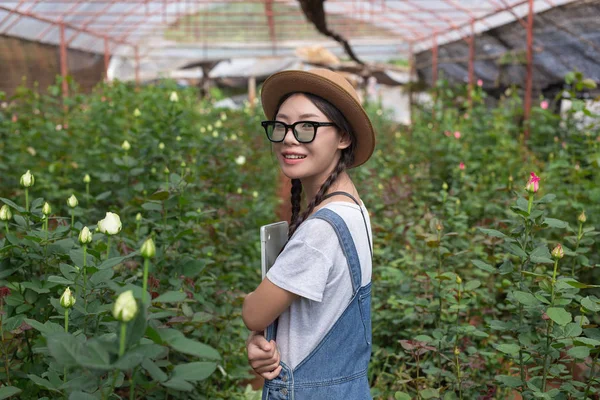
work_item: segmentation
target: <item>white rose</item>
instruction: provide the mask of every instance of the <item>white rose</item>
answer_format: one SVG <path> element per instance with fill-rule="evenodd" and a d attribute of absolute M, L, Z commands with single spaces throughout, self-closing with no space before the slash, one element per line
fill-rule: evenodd
<path fill-rule="evenodd" d="M 73 194 L 67 199 L 67 203 L 69 207 L 73 208 L 77 207 L 78 203 L 78 201 L 74 194 Z"/>
<path fill-rule="evenodd" d="M 132 289 L 127 291 L 122 292 L 118 297 L 114 305 L 113 310 L 113 316 L 118 320 L 124 322 L 128 322 L 134 318 L 137 313 L 138 309 L 137 303 L 133 295 Z"/>
<path fill-rule="evenodd" d="M 121 223 L 120 218 L 116 213 L 108 212 L 103 220 L 98 221 L 98 230 L 103 233 L 110 235 L 114 235 L 120 232 L 122 227 L 122 223 Z"/>
<path fill-rule="evenodd" d="M 241 155 L 235 159 L 236 164 L 240 165 L 240 166 L 245 164 L 246 160 L 245 156 Z"/>

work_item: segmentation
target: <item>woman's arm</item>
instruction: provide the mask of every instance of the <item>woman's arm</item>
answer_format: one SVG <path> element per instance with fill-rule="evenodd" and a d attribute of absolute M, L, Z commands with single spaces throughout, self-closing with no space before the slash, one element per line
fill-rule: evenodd
<path fill-rule="evenodd" d="M 284 311 L 290 306 L 293 301 L 300 296 L 283 289 L 274 284 L 266 277 L 254 292 L 249 293 L 245 298 L 242 310 L 242 317 L 245 324 L 249 330 L 258 331 L 263 331 L 270 324 Z"/>

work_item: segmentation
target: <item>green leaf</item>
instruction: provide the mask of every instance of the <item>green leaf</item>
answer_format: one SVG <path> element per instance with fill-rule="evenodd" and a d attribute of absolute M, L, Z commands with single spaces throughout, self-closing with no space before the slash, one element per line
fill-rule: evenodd
<path fill-rule="evenodd" d="M 419 392 L 422 398 L 425 399 L 439 398 L 439 393 L 438 389 L 428 388 Z"/>
<path fill-rule="evenodd" d="M 160 382 L 162 382 L 166 381 L 168 377 L 166 373 L 161 370 L 153 361 L 147 358 L 142 363 L 142 367 L 149 373 L 153 380 Z"/>
<path fill-rule="evenodd" d="M 161 204 L 160 203 L 148 202 L 141 205 L 144 210 L 152 211 L 156 211 L 161 212 L 163 208 Z"/>
<path fill-rule="evenodd" d="M 61 325 L 48 321 L 43 324 L 36 320 L 25 318 L 24 321 L 33 328 L 37 330 L 44 335 L 48 335 L 54 333 L 59 333 L 64 331 L 64 329 Z"/>
<path fill-rule="evenodd" d="M 103 200 L 109 198 L 112 193 L 112 191 L 106 191 L 96 196 L 96 200 Z"/>
<path fill-rule="evenodd" d="M 6 386 L 1 388 L 0 389 L 0 400 L 6 399 L 14 395 L 21 393 L 22 390 L 16 387 L 10 386 Z"/>
<path fill-rule="evenodd" d="M 74 283 L 74 281 L 58 276 L 49 276 L 47 280 L 50 282 L 57 283 L 63 285 L 73 285 Z"/>
<path fill-rule="evenodd" d="M 508 243 L 506 247 L 507 251 L 517 256 L 522 258 L 526 258 L 528 256 L 526 252 L 518 246 L 512 243 Z"/>
<path fill-rule="evenodd" d="M 584 359 L 590 355 L 590 348 L 586 346 L 577 346 L 570 348 L 567 352 L 568 355 L 577 359 Z"/>
<path fill-rule="evenodd" d="M 10 268 L 0 271 L 0 279 L 2 279 L 6 278 L 10 276 L 16 271 L 19 269 L 17 268 Z M 0 250 L 1 252 L 1 248 Z"/>
<path fill-rule="evenodd" d="M 501 238 L 505 238 L 506 236 L 505 234 L 497 230 L 492 229 L 476 228 L 484 234 L 489 236 Z"/>
<path fill-rule="evenodd" d="M 551 259 L 551 255 L 546 245 L 543 245 L 536 248 L 531 252 L 530 257 L 531 262 L 538 264 L 541 263 L 548 264 L 552 264 L 555 262 Z"/>
<path fill-rule="evenodd" d="M 471 260 L 472 263 L 477 267 L 483 270 L 494 274 L 495 270 L 491 265 L 484 262 L 480 260 Z"/>
<path fill-rule="evenodd" d="M 514 388 L 518 388 L 516 387 L 522 386 L 523 382 L 517 377 L 505 375 L 498 375 L 494 378 L 498 381 L 509 387 Z"/>
<path fill-rule="evenodd" d="M 568 279 L 561 279 L 561 283 L 563 282 L 569 285 L 570 286 L 582 289 L 589 288 L 595 288 L 600 287 L 600 285 L 595 285 L 587 284 L 579 282 L 577 280 L 570 278 L 566 278 Z"/>
<path fill-rule="evenodd" d="M 552 218 L 545 218 L 543 224 L 549 227 L 554 228 L 558 228 L 562 229 L 567 228 L 569 224 L 567 222 L 560 220 Z"/>
<path fill-rule="evenodd" d="M 133 257 L 139 255 L 139 251 L 135 251 L 127 255 L 128 256 L 109 258 L 111 259 L 106 260 L 96 267 L 100 270 L 111 268 L 116 265 L 120 264 L 121 263 L 125 260 Z"/>
<path fill-rule="evenodd" d="M 557 307 L 549 307 L 545 313 L 556 323 L 562 326 L 564 326 L 572 321 L 572 315 L 563 308 Z"/>
<path fill-rule="evenodd" d="M 193 260 L 189 261 L 182 266 L 182 273 L 187 277 L 195 277 L 201 273 L 205 268 L 210 260 L 201 259 L 197 260 Z"/>
<path fill-rule="evenodd" d="M 194 386 L 192 385 L 188 382 L 184 380 L 178 379 L 173 378 L 168 381 L 162 382 L 160 383 L 164 386 L 173 389 L 181 391 L 190 391 L 194 389 Z"/>
<path fill-rule="evenodd" d="M 538 200 L 533 202 L 536 203 L 540 204 L 549 203 L 556 199 L 556 195 L 552 194 L 547 194 Z"/>
<path fill-rule="evenodd" d="M 165 200 L 169 198 L 169 192 L 167 191 L 161 190 L 152 194 L 149 198 L 149 200 L 153 200 L 160 201 Z"/>
<path fill-rule="evenodd" d="M 582 334 L 583 331 L 581 327 L 578 323 L 570 323 L 565 326 L 564 332 L 564 336 L 567 337 L 577 337 Z"/>
<path fill-rule="evenodd" d="M 32 374 L 28 374 L 30 375 L 27 375 L 35 384 L 51 391 L 59 392 L 56 388 L 51 382 L 47 380 Z"/>
<path fill-rule="evenodd" d="M 70 394 L 68 400 L 97 400 L 97 398 L 90 394 L 80 391 L 75 391 Z"/>
<path fill-rule="evenodd" d="M 104 283 L 111 279 L 114 274 L 114 270 L 112 269 L 107 269 L 103 270 L 100 270 L 93 274 L 90 279 L 90 282 L 96 286 L 102 283 Z"/>
<path fill-rule="evenodd" d="M 593 302 L 589 296 L 582 299 L 581 300 L 580 304 L 587 310 L 594 312 L 596 312 L 600 311 L 600 304 L 594 301 Z"/>
<path fill-rule="evenodd" d="M 395 400 L 411 400 L 411 399 L 410 395 L 404 392 L 397 391 L 399 392 L 395 392 L 394 397 Z"/>
<path fill-rule="evenodd" d="M 173 329 L 161 329 L 157 331 L 163 341 L 167 342 L 172 348 L 182 353 L 212 360 L 220 360 L 221 358 L 218 352 L 214 348 L 186 337 L 180 331 Z"/>
<path fill-rule="evenodd" d="M 0 200 L 11 207 L 12 208 L 20 212 L 20 213 L 24 213 L 26 208 L 19 206 L 10 200 L 5 198 L 1 198 L 0 196 Z"/>
<path fill-rule="evenodd" d="M 496 349 L 506 354 L 513 355 L 511 356 L 515 356 L 519 353 L 520 347 L 520 346 L 516 344 L 501 344 L 496 346 Z"/>
<path fill-rule="evenodd" d="M 172 376 L 174 380 L 175 378 L 183 379 L 189 381 L 199 381 L 207 379 L 215 370 L 217 365 L 213 362 L 191 362 L 193 363 L 181 364 L 174 367 Z"/>
<path fill-rule="evenodd" d="M 524 305 L 529 306 L 535 306 L 540 304 L 539 300 L 537 299 L 530 293 L 519 291 L 515 291 L 514 290 L 513 295 L 518 302 Z"/>
<path fill-rule="evenodd" d="M 182 292 L 174 291 L 169 291 L 165 293 L 152 300 L 153 303 L 167 303 L 180 302 L 186 299 L 187 297 L 186 293 Z"/>
<path fill-rule="evenodd" d="M 473 290 L 481 286 L 481 282 L 478 280 L 471 280 L 464 285 L 464 290 L 467 291 Z"/>

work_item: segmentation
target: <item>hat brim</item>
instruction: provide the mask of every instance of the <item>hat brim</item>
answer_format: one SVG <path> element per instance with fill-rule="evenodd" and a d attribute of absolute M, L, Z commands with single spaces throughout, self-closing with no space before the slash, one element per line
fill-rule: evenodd
<path fill-rule="evenodd" d="M 268 119 L 273 120 L 281 99 L 285 96 L 292 93 L 301 92 L 313 94 L 323 98 L 335 106 L 346 118 L 354 132 L 357 142 L 355 150 L 354 163 L 348 168 L 353 168 L 364 164 L 373 153 L 375 145 L 375 136 L 373 127 L 369 118 L 362 106 L 349 92 L 340 85 L 325 77 L 307 71 L 291 70 L 276 73 L 272 75 L 264 82 L 261 93 L 261 99 L 264 112 Z"/>

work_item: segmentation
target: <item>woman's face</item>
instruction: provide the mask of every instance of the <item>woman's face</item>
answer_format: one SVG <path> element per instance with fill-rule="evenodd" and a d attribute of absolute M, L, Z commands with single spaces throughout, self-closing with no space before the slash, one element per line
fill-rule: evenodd
<path fill-rule="evenodd" d="M 324 181 L 336 166 L 342 150 L 350 145 L 350 138 L 348 134 L 342 135 L 337 126 L 320 126 L 312 143 L 301 143 L 296 140 L 291 129 L 288 129 L 283 142 L 272 144 L 283 172 L 288 178 L 295 179 Z M 289 124 L 299 121 L 331 122 L 304 94 L 293 94 L 284 101 L 274 119 Z M 303 158 L 290 159 L 291 155 L 303 156 Z"/>

